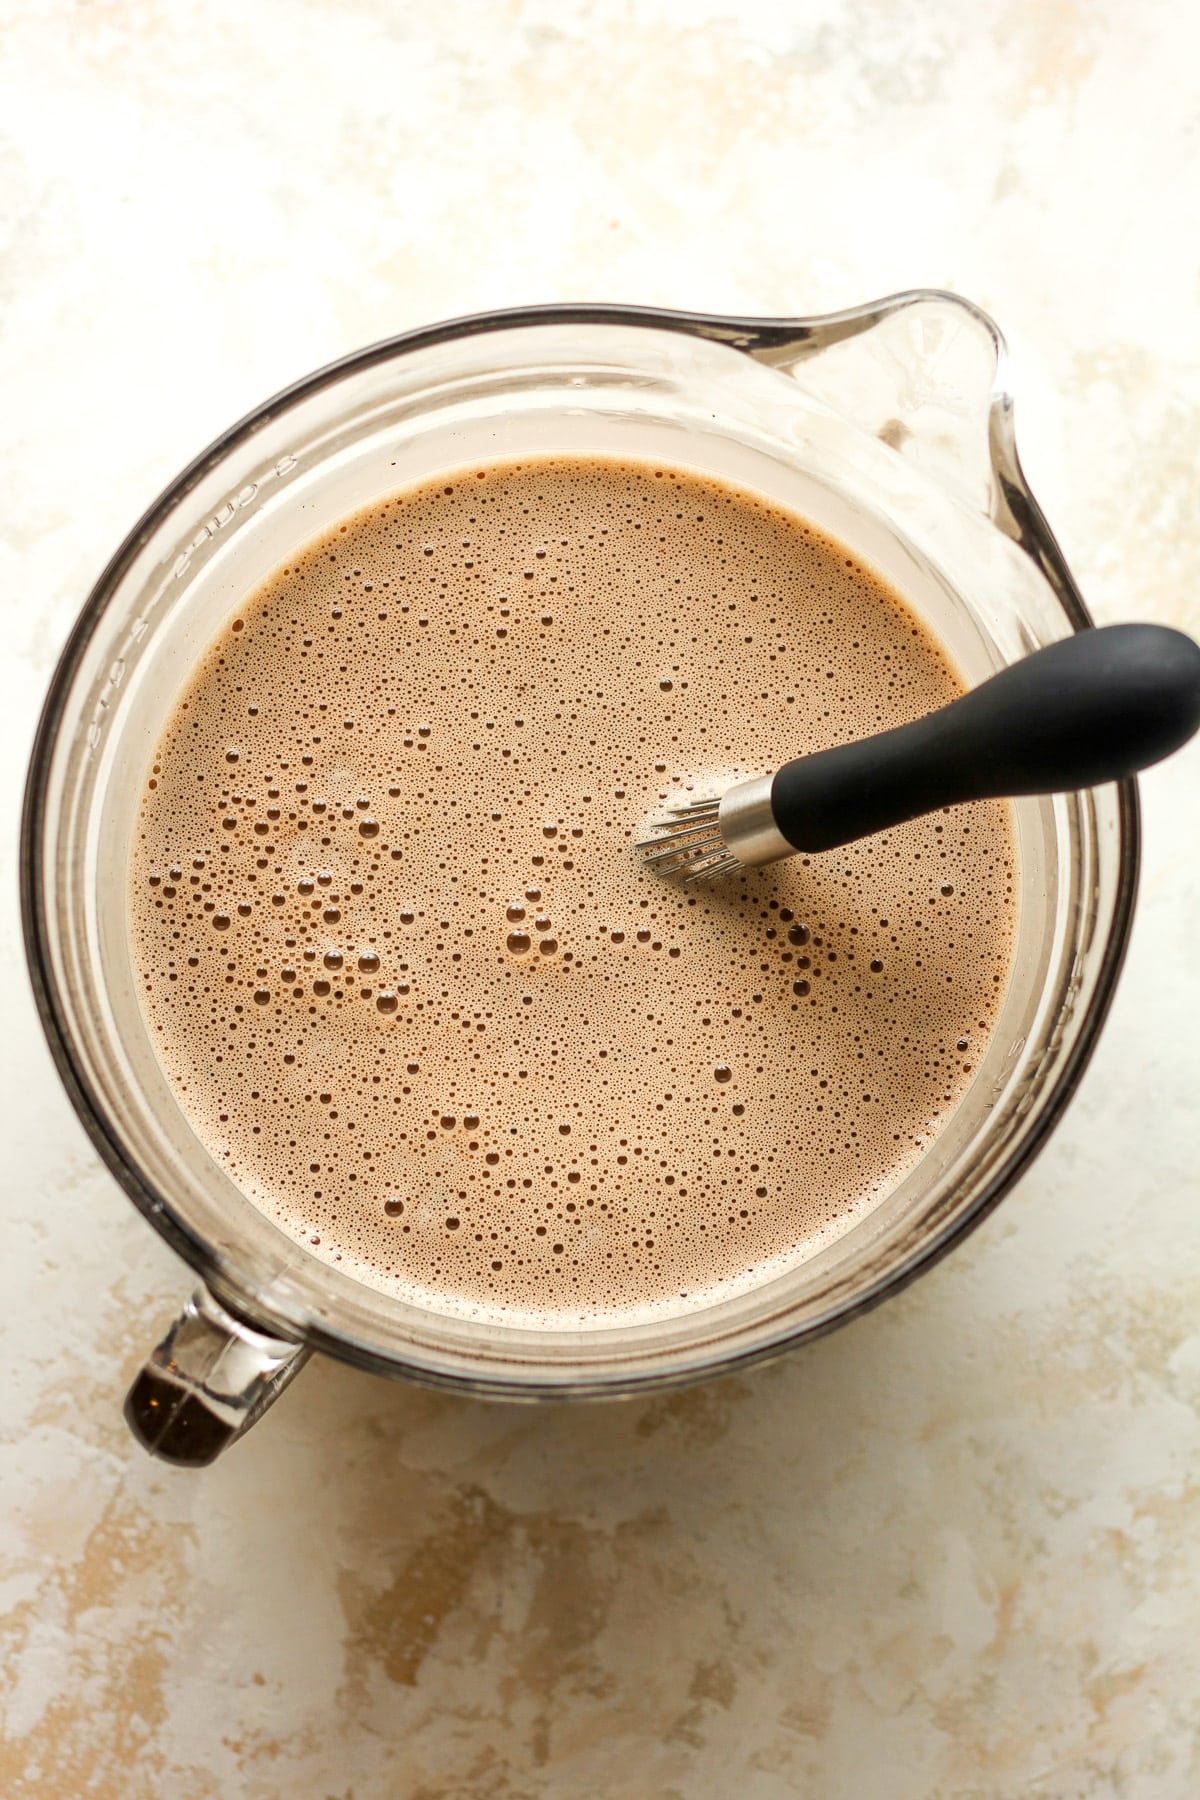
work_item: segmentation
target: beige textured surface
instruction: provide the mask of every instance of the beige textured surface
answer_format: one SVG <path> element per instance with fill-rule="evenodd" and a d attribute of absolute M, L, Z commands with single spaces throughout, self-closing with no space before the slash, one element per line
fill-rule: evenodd
<path fill-rule="evenodd" d="M 968 1246 L 897 1302 L 784 1365 L 666 1400 L 574 1413 L 467 1404 L 317 1365 L 229 1460 L 199 1478 L 170 1473 L 136 1454 L 118 1417 L 122 1387 L 184 1286 L 184 1275 L 98 1167 L 52 1074 L 26 990 L 12 893 L 17 787 L 44 680 L 86 588 L 139 508 L 200 444 L 270 389 L 330 356 L 410 323 L 522 298 L 616 297 L 768 312 L 823 309 L 917 282 L 954 286 L 990 307 L 1015 341 L 1025 461 L 1097 613 L 1200 625 L 1200 175 L 1193 10 L 1180 3 L 868 0 L 436 5 L 0 0 L 0 482 L 6 1131 L 0 1309 L 5 1367 L 0 1524 L 0 1792 L 45 1800 L 300 1796 L 302 1800 L 785 1800 L 931 1799 L 1184 1800 L 1200 1788 L 1200 1225 L 1196 1093 L 1200 1086 L 1200 751 L 1146 780 L 1147 857 L 1135 944 L 1106 1038 L 1068 1120 L 1033 1172 Z"/>

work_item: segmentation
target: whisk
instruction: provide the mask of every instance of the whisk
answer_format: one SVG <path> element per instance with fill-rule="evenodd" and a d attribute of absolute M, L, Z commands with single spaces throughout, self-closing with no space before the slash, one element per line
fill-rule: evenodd
<path fill-rule="evenodd" d="M 947 706 L 904 726 L 790 761 L 773 773 L 734 782 L 719 793 L 688 795 L 647 821 L 637 847 L 649 867 L 689 884 L 711 881 L 796 854 L 829 850 L 950 805 L 989 798 L 1070 791 L 1129 776 L 1177 750 L 1200 727 L 1200 646 L 1182 632 L 1156 625 L 1132 624 L 1089 629 L 1031 654 Z"/>

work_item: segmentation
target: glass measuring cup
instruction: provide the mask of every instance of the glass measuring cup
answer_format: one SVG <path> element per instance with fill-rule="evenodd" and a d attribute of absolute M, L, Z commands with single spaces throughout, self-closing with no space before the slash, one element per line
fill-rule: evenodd
<path fill-rule="evenodd" d="M 956 296 L 917 291 L 821 318 L 761 321 L 622 307 L 548 307 L 475 316 L 391 339 L 324 369 L 260 407 L 201 455 L 150 508 L 94 587 L 56 671 L 35 744 L 23 823 L 22 886 L 27 948 L 41 1016 L 62 1076 L 92 1139 L 126 1192 L 201 1278 L 195 1293 L 132 1387 L 126 1415 L 146 1446 L 178 1462 L 207 1462 L 249 1425 L 315 1349 L 375 1370 L 506 1398 L 589 1397 L 665 1386 L 743 1365 L 825 1331 L 904 1284 L 985 1216 L 1044 1141 L 1080 1076 L 1107 1008 L 1129 931 L 1136 881 L 1138 829 L 1135 784 L 1014 802 L 1021 876 L 1015 968 L 990 1046 L 951 1121 L 896 1189 L 842 1237 L 775 1280 L 706 1308 L 634 1325 L 529 1330 L 436 1313 L 376 1291 L 312 1256 L 247 1200 L 191 1129 L 163 1075 L 142 1021 L 127 944 L 125 897 L 129 843 L 146 762 L 185 676 L 229 612 L 301 543 L 395 488 L 478 461 L 575 453 L 659 458 L 755 489 L 813 520 L 892 580 L 971 683 L 1090 622 L 1067 568 L 1018 467 L 1004 343 L 989 318 Z"/>

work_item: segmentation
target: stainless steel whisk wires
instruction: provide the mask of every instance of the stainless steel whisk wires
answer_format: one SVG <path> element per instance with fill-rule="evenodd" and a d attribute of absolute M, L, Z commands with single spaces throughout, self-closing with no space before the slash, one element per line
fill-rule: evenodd
<path fill-rule="evenodd" d="M 662 874 L 681 875 L 684 885 L 696 885 L 722 878 L 745 866 L 756 866 L 792 855 L 796 849 L 777 828 L 771 804 L 772 774 L 732 783 L 719 793 L 687 796 L 647 820 L 644 829 L 655 834 L 635 840 L 645 864 Z"/>

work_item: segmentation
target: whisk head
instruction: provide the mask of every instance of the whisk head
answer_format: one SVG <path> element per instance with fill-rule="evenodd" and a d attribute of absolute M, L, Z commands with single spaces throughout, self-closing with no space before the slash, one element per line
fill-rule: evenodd
<path fill-rule="evenodd" d="M 644 864 L 662 874 L 680 877 L 685 885 L 701 884 L 730 874 L 743 866 L 739 857 L 729 849 L 722 830 L 720 813 L 723 796 L 719 795 L 687 795 L 647 820 L 644 829 L 649 834 L 636 839 L 636 847 L 642 854 Z"/>
<path fill-rule="evenodd" d="M 796 847 L 776 827 L 772 803 L 772 774 L 728 783 L 722 791 L 683 795 L 645 822 L 645 833 L 635 841 L 646 865 L 661 874 L 680 877 L 685 886 L 711 882 L 747 867 L 759 865 L 793 855 Z"/>

